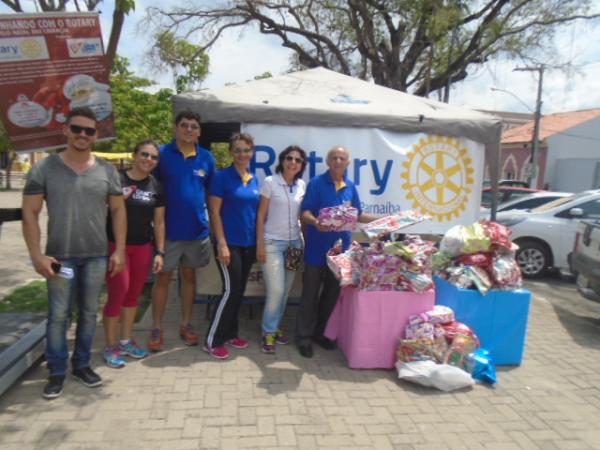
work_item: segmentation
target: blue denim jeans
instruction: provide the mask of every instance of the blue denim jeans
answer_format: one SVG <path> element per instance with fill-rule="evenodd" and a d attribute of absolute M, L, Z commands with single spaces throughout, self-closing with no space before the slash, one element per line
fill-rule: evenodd
<path fill-rule="evenodd" d="M 266 300 L 263 314 L 262 327 L 263 333 L 274 333 L 278 329 L 286 307 L 288 295 L 295 276 L 297 272 L 286 270 L 284 265 L 286 249 L 290 246 L 297 248 L 302 248 L 302 241 L 298 239 L 293 241 L 283 240 L 265 240 L 266 262 L 262 264 L 263 272 L 263 276 L 266 288 Z"/>
<path fill-rule="evenodd" d="M 67 279 L 57 276 L 47 279 L 49 308 L 46 335 L 46 349 L 45 354 L 51 375 L 66 375 L 68 358 L 67 333 L 71 317 L 71 309 L 73 304 L 77 304 L 78 312 L 75 346 L 71 360 L 74 370 L 89 366 L 93 341 L 95 333 L 100 292 L 106 275 L 107 257 L 92 257 L 90 258 L 76 258 L 59 261 L 62 265 L 73 269 L 74 275 L 72 279 Z"/>

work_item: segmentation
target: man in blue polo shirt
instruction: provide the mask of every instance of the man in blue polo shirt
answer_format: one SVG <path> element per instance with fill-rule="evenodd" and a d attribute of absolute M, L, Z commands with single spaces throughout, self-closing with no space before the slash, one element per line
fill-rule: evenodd
<path fill-rule="evenodd" d="M 206 209 L 206 196 L 215 171 L 215 159 L 209 151 L 199 146 L 197 142 L 201 132 L 201 120 L 199 115 L 190 111 L 183 111 L 176 116 L 174 129 L 175 137 L 174 141 L 161 147 L 159 164 L 154 175 L 163 183 L 166 195 L 166 242 L 165 249 L 157 249 L 157 253 L 164 255 L 164 264 L 162 272 L 158 274 L 153 291 L 153 328 L 148 346 L 151 351 L 160 351 L 164 343 L 162 320 L 164 315 L 172 272 L 179 265 L 181 270 L 181 318 L 179 334 L 186 345 L 198 345 L 199 338 L 190 325 L 195 294 L 195 268 L 202 267 L 208 264 L 210 255 L 209 227 Z"/>
<path fill-rule="evenodd" d="M 345 173 L 350 161 L 350 154 L 344 147 L 336 146 L 329 151 L 326 162 L 330 170 L 313 178 L 309 183 L 301 207 L 303 222 L 306 226 L 305 263 L 302 296 L 297 318 L 296 343 L 301 356 L 308 358 L 313 356 L 312 340 L 322 347 L 329 350 L 335 348 L 335 343 L 323 335 L 328 320 L 337 301 L 340 291 L 339 283 L 326 264 L 326 253 L 338 239 L 342 238 L 344 249 L 348 248 L 351 238 L 351 232 L 334 232 L 328 227 L 321 224 L 317 218 L 321 208 L 342 205 L 348 205 L 359 209 L 359 222 L 370 222 L 376 218 L 371 215 L 362 213 L 359 196 L 355 185 L 346 177 Z"/>

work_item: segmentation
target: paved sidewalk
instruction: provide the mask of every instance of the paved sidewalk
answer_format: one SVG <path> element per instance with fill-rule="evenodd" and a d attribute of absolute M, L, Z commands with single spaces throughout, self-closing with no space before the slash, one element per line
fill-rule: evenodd
<path fill-rule="evenodd" d="M 178 303 L 171 300 L 167 314 L 166 350 L 120 370 L 108 369 L 98 357 L 104 341 L 100 326 L 95 343 L 94 363 L 105 381 L 102 387 L 90 390 L 68 377 L 62 397 L 46 402 L 40 395 L 48 373 L 43 366 L 35 366 L 0 398 L 0 449 L 207 449 L 268 448 L 419 449 L 600 449 L 600 306 L 584 304 L 571 283 L 548 285 L 545 281 L 527 284 L 534 291 L 525 361 L 521 367 L 498 368 L 499 384 L 494 388 L 478 385 L 472 390 L 446 393 L 398 381 L 393 370 L 349 370 L 339 350 L 328 352 L 317 347 L 314 359 L 302 359 L 292 346 L 280 346 L 276 356 L 261 354 L 258 344 L 260 320 L 249 320 L 246 307 L 241 308 L 241 335 L 252 340 L 251 348 L 233 351 L 232 360 L 216 361 L 197 348 L 184 347 L 177 337 Z M 6 248 L 13 248 L 12 259 L 0 259 L 0 285 L 20 284 L 23 277 L 33 277 L 33 269 L 19 269 L 12 278 L 4 278 L 23 251 L 16 240 L 19 225 L 15 227 L 10 243 L 4 229 L 0 241 L 3 256 Z M 195 307 L 195 324 L 203 333 L 207 330 L 203 307 Z M 291 331 L 296 308 L 289 308 L 283 328 Z M 148 330 L 140 326 L 136 331 L 138 340 L 145 341 Z"/>
<path fill-rule="evenodd" d="M 95 363 L 106 382 L 101 388 L 89 389 L 68 378 L 62 397 L 53 401 L 44 401 L 40 395 L 47 373 L 41 366 L 32 370 L 0 399 L 0 449 L 70 449 L 139 448 L 150 449 L 267 448 L 480 449 L 600 449 L 600 328 L 594 318 L 569 315 L 538 297 L 532 304 L 529 335 L 525 363 L 520 367 L 498 369 L 499 383 L 496 389 L 478 385 L 473 390 L 446 393 L 399 382 L 392 370 L 349 370 L 340 351 L 327 352 L 318 348 L 312 360 L 302 359 L 292 347 L 279 347 L 277 356 L 263 355 L 258 348 L 259 320 L 247 320 L 247 309 L 242 310 L 241 335 L 254 341 L 250 348 L 233 352 L 234 357 L 228 361 L 216 361 L 197 348 L 184 347 L 176 336 L 177 303 L 169 303 L 166 350 L 145 360 L 133 362 L 121 370 L 109 369 L 98 359 L 103 337 L 100 329 L 96 340 Z M 290 308 L 285 329 L 290 329 L 295 308 Z M 138 339 L 145 340 L 147 330 L 138 330 Z M 204 331 L 208 328 L 205 320 L 195 322 Z M 202 308 L 196 307 L 196 318 L 204 315 Z"/>

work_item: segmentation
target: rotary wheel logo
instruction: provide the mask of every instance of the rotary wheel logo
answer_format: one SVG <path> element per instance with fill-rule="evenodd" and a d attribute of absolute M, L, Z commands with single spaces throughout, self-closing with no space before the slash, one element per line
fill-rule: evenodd
<path fill-rule="evenodd" d="M 468 150 L 452 137 L 429 136 L 413 146 L 413 150 L 407 154 L 407 161 L 402 164 L 405 170 L 400 176 L 405 180 L 402 186 L 407 192 L 407 198 L 413 201 L 413 209 L 419 209 L 423 213 L 435 217 L 438 221 L 451 220 L 454 216 L 458 217 L 465 208 L 471 192 L 471 187 L 474 181 L 472 163 Z"/>
<path fill-rule="evenodd" d="M 24 56 L 30 58 L 34 58 L 38 57 L 41 53 L 42 49 L 40 45 L 36 40 L 30 39 L 23 39 L 20 45 L 21 51 Z"/>

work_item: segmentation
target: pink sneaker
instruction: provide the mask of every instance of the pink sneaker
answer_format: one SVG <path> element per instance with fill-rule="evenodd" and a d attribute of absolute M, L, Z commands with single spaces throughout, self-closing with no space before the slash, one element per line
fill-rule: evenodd
<path fill-rule="evenodd" d="M 228 350 L 223 346 L 216 347 L 212 348 L 210 348 L 205 345 L 203 347 L 203 351 L 207 352 L 210 355 L 218 359 L 226 359 L 230 357 L 230 354 Z"/>
<path fill-rule="evenodd" d="M 243 349 L 248 347 L 250 342 L 246 340 L 238 337 L 236 337 L 225 342 L 225 344 L 233 347 L 239 349 Z"/>

